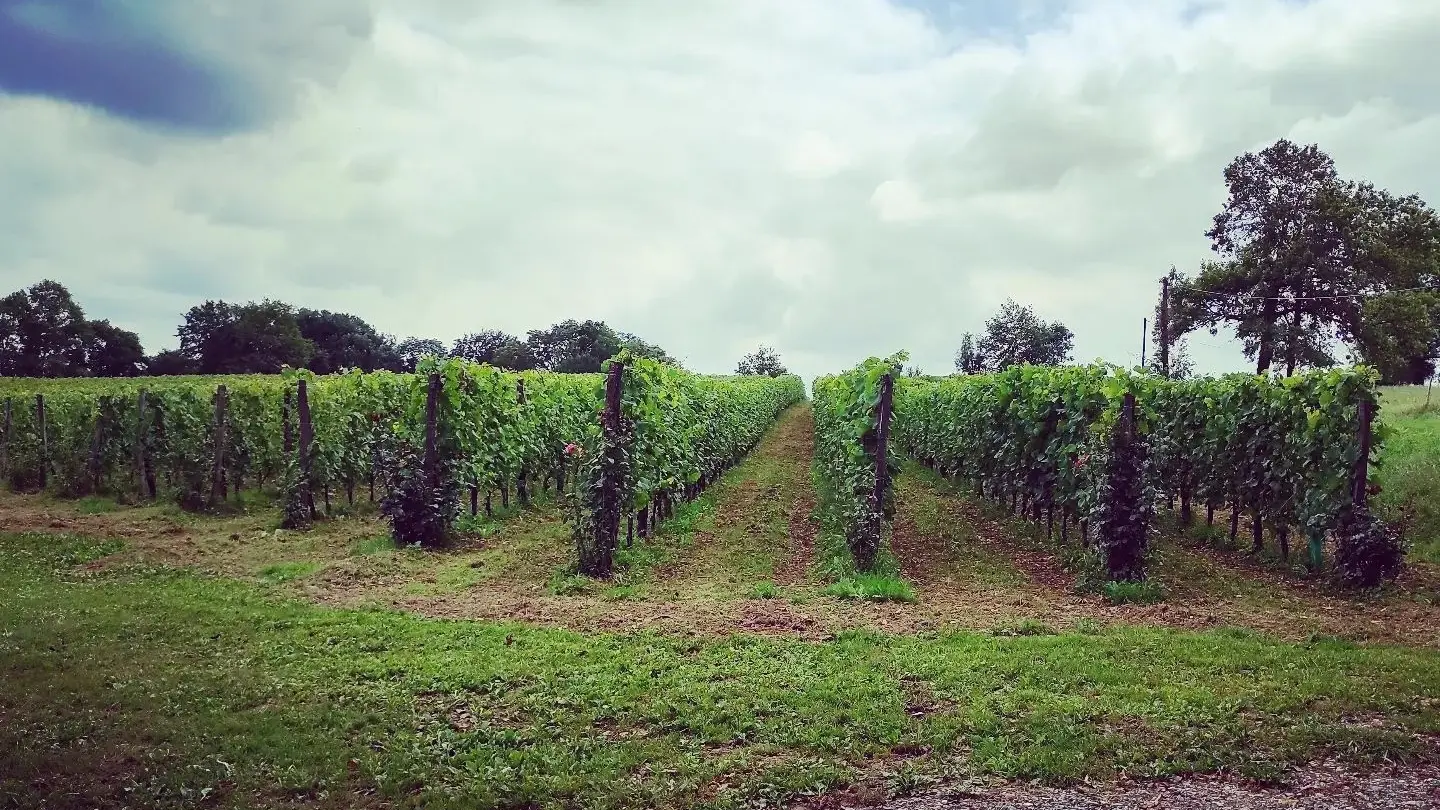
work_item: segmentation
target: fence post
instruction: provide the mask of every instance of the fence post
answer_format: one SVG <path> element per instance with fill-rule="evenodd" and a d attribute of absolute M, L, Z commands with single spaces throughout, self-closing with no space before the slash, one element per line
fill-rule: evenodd
<path fill-rule="evenodd" d="M 1368 400 L 1362 400 L 1359 404 L 1359 435 L 1360 449 L 1355 464 L 1352 476 L 1352 502 L 1358 507 L 1366 507 L 1368 500 L 1368 469 L 1372 440 L 1373 404 Z"/>
<path fill-rule="evenodd" d="M 872 495 L 874 508 L 878 514 L 882 512 L 886 494 L 890 485 L 890 479 L 888 467 L 888 443 L 893 404 L 893 375 L 888 373 L 880 378 L 880 396 L 877 408 L 877 431 L 875 457 L 876 465 L 875 487 Z"/>
<path fill-rule="evenodd" d="M 39 486 L 42 491 L 47 488 L 49 464 L 48 435 L 46 423 L 46 414 L 44 398 L 43 394 L 36 394 L 37 427 L 40 443 L 41 452 L 40 457 Z"/>
<path fill-rule="evenodd" d="M 96 408 L 88 459 L 87 469 L 90 479 L 89 483 L 91 493 L 98 493 L 101 488 L 102 467 L 101 460 L 103 444 L 103 413 L 110 402 L 110 397 L 103 395 L 97 398 Z"/>
<path fill-rule="evenodd" d="M 523 458 L 517 478 L 516 488 L 518 501 L 522 509 L 529 505 L 529 496 L 527 482 L 527 469 Z M 517 379 L 517 404 L 523 408 L 527 403 L 524 379 Z"/>
<path fill-rule="evenodd" d="M 422 462 L 424 475 L 428 484 L 433 486 L 437 483 L 439 462 L 438 433 L 438 408 L 441 389 L 441 379 L 439 373 L 431 373 L 427 380 L 427 389 L 425 419 L 425 442 Z"/>
<path fill-rule="evenodd" d="M 214 441 L 211 480 L 210 502 L 212 506 L 226 500 L 226 488 L 225 465 L 227 446 L 227 420 L 228 392 L 225 384 L 220 384 L 215 391 L 214 400 L 214 420 L 213 435 Z"/>
<path fill-rule="evenodd" d="M 135 431 L 132 452 L 136 489 L 141 497 L 145 497 L 148 479 L 146 472 L 146 457 L 145 449 L 147 394 L 142 388 L 137 395 L 137 405 Z M 154 497 L 153 485 L 149 493 L 150 497 Z"/>
<path fill-rule="evenodd" d="M 3 435 L 0 438 L 0 459 L 0 475 L 10 478 L 9 453 L 13 437 L 13 403 L 11 398 L 7 397 L 4 402 L 3 415 Z"/>
<path fill-rule="evenodd" d="M 282 427 L 282 447 L 286 458 L 294 451 L 294 439 L 291 421 L 292 399 L 292 390 L 287 386 L 284 392 L 281 409 Z"/>
<path fill-rule="evenodd" d="M 588 573 L 608 577 L 613 567 L 613 555 L 619 540 L 620 523 L 619 482 L 608 475 L 602 478 L 603 483 L 599 496 L 599 507 L 595 522 L 595 547 Z M 623 363 L 612 361 L 607 374 L 602 426 L 605 437 L 605 448 L 601 451 L 611 457 L 615 452 L 624 452 L 617 447 L 622 428 Z M 617 459 L 607 457 L 600 462 L 608 466 Z M 580 482 L 579 486 L 586 486 L 585 482 Z"/>
<path fill-rule="evenodd" d="M 303 503 L 306 510 L 313 520 L 316 515 L 314 502 L 311 470 L 312 466 L 312 453 L 313 431 L 308 395 L 307 380 L 300 379 L 297 386 L 297 407 L 299 426 L 299 462 Z"/>

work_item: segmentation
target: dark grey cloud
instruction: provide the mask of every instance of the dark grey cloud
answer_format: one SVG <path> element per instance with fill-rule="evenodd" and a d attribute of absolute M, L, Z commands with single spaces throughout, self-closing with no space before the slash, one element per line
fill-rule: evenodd
<path fill-rule="evenodd" d="M 367 3 L 356 0 L 306 0 L 302 3 L 244 0 L 198 3 L 188 0 L 147 0 L 143 2 L 113 2 L 109 0 L 0 0 L 0 90 L 15 94 L 44 96 L 98 108 L 114 116 L 161 128 L 207 134 L 225 134 L 262 127 L 287 113 L 300 81 L 333 82 L 359 42 L 369 36 L 371 22 Z"/>

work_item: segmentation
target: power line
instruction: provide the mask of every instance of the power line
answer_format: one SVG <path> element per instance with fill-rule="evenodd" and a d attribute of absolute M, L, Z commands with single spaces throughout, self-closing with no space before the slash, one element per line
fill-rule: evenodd
<path fill-rule="evenodd" d="M 1215 297 L 1224 298 L 1241 298 L 1251 301 L 1262 301 L 1269 300 L 1291 302 L 1299 301 L 1348 299 L 1372 297 L 1383 294 L 1420 291 L 1437 292 L 1435 288 L 1425 286 L 1386 291 L 1382 293 L 1362 293 L 1320 296 L 1310 296 L 1294 297 L 1278 296 L 1270 297 L 1256 296 L 1246 293 L 1226 293 L 1216 292 L 1186 285 L 1175 284 L 1174 288 L 1188 290 Z"/>

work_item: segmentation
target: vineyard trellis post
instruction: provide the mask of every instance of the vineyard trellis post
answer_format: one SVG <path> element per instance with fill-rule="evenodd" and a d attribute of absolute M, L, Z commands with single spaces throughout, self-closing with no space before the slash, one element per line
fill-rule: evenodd
<path fill-rule="evenodd" d="M 516 486 L 517 498 L 522 509 L 527 507 L 529 503 L 529 495 L 526 468 L 523 459 L 518 473 Z M 524 378 L 517 379 L 517 403 L 523 411 L 527 403 Z"/>
<path fill-rule="evenodd" d="M 299 426 L 299 460 L 301 494 L 305 511 L 313 520 L 316 514 L 312 483 L 312 457 L 313 427 L 309 402 L 307 380 L 300 379 L 297 386 L 297 411 Z"/>
<path fill-rule="evenodd" d="M 1170 279 L 1168 275 L 1162 278 L 1161 304 L 1158 318 L 1160 363 L 1162 376 L 1167 379 L 1170 377 L 1169 322 Z"/>
<path fill-rule="evenodd" d="M 225 385 L 221 384 L 216 389 L 214 396 L 213 454 L 212 459 L 210 503 L 213 507 L 226 499 L 225 465 L 227 449 L 227 425 L 228 391 Z"/>
<path fill-rule="evenodd" d="M 36 412 L 37 426 L 40 448 L 40 460 L 38 480 L 40 490 L 45 490 L 48 482 L 49 459 L 48 434 L 46 423 L 46 412 L 44 394 L 36 394 Z"/>
<path fill-rule="evenodd" d="M 425 415 L 425 442 L 422 468 L 427 486 L 434 488 L 439 480 L 438 415 L 439 402 L 441 391 L 441 379 L 439 373 L 432 373 L 428 376 Z"/>
<path fill-rule="evenodd" d="M 0 474 L 10 478 L 9 453 L 13 438 L 13 403 L 11 398 L 7 397 L 4 402 L 3 415 L 3 435 L 0 438 L 0 459 Z"/>
<path fill-rule="evenodd" d="M 107 395 L 100 395 L 97 400 L 87 466 L 87 472 L 89 476 L 88 484 L 92 493 L 98 493 L 101 488 L 102 471 L 103 427 L 103 415 L 109 408 L 112 399 Z"/>
<path fill-rule="evenodd" d="M 613 553 L 618 544 L 620 517 L 620 499 L 619 482 L 614 475 L 605 475 L 602 479 L 602 486 L 600 494 L 600 513 L 596 528 L 597 557 L 596 569 L 607 576 L 613 566 Z M 612 360 L 606 380 L 604 410 L 602 416 L 602 426 L 605 436 L 605 453 L 610 456 L 622 451 L 618 447 L 622 432 L 624 363 Z"/>
<path fill-rule="evenodd" d="M 136 491 L 142 499 L 146 496 L 147 483 L 150 481 L 147 475 L 146 452 L 146 416 L 148 393 L 144 388 L 137 393 L 136 406 L 136 419 L 132 450 L 133 471 Z M 149 497 L 153 498 L 155 494 L 152 483 L 149 488 Z"/>
<path fill-rule="evenodd" d="M 1368 470 L 1372 441 L 1373 417 L 1373 404 L 1367 399 L 1363 399 L 1359 402 L 1358 419 L 1358 429 L 1359 451 L 1355 463 L 1352 479 L 1352 501 L 1355 506 L 1363 508 L 1367 506 L 1368 496 Z"/>
<path fill-rule="evenodd" d="M 888 461 L 888 452 L 890 425 L 893 409 L 893 374 L 887 373 L 880 378 L 879 402 L 877 408 L 877 431 L 875 461 L 876 465 L 874 490 L 872 498 L 877 515 L 883 511 L 887 492 L 890 487 Z"/>

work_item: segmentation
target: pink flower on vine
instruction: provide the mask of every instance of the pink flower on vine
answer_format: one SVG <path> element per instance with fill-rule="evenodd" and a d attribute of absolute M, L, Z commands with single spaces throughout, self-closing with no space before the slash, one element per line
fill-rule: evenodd
<path fill-rule="evenodd" d="M 581 447 L 573 443 L 571 443 L 566 445 L 564 452 L 565 455 L 571 457 L 578 457 L 584 454 Z"/>
<path fill-rule="evenodd" d="M 1078 457 L 1075 465 L 1077 469 L 1082 469 L 1088 464 L 1089 460 L 1089 455 L 1085 454 Z"/>

